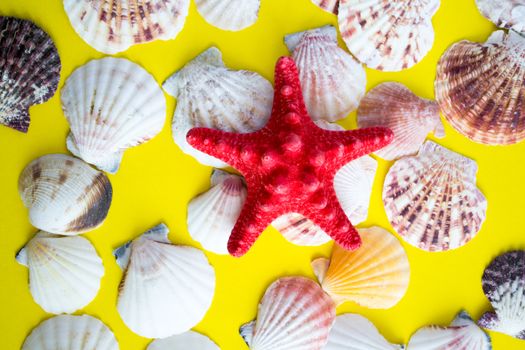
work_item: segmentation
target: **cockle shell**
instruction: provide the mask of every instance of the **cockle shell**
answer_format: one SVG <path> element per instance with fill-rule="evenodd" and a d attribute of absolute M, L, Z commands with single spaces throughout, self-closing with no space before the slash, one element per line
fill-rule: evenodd
<path fill-rule="evenodd" d="M 436 99 L 440 105 L 442 113 L 455 129 L 475 142 L 494 145 L 504 145 L 516 143 L 525 139 L 525 86 L 523 82 L 525 78 L 525 38 L 512 31 L 505 33 L 501 31 L 495 31 L 485 44 L 462 41 L 455 44 L 445 52 L 438 64 L 435 86 Z"/>
<path fill-rule="evenodd" d="M 301 277 L 285 277 L 274 282 L 266 291 L 259 305 L 257 319 L 241 327 L 240 333 L 251 350 L 321 350 L 327 342 L 328 335 L 335 319 L 335 306 L 333 302 L 314 281 Z"/>
<path fill-rule="evenodd" d="M 89 315 L 76 316 L 66 315 L 60 315 L 46 320 L 36 327 L 26 339 L 21 350 L 118 350 L 119 346 L 117 341 L 109 328 L 99 320 Z"/>
<path fill-rule="evenodd" d="M 361 102 L 357 114 L 357 120 L 360 128 L 382 126 L 390 128 L 394 133 L 394 139 L 388 146 L 376 152 L 379 157 L 389 160 L 393 160 L 404 156 L 416 154 L 430 132 L 434 133 L 436 137 L 444 137 L 444 131 L 439 112 L 439 107 L 436 102 L 420 98 L 403 85 L 398 83 L 390 82 L 381 84 L 370 91 Z"/>
<path fill-rule="evenodd" d="M 305 103 L 309 113 L 313 120 L 323 119 L 332 122 L 343 118 L 358 107 L 360 100 L 364 96 L 366 88 L 366 74 L 364 68 L 349 54 L 338 46 L 336 29 L 331 25 L 319 28 L 292 34 L 285 37 L 285 42 L 298 68 Z"/>
<path fill-rule="evenodd" d="M 101 225 L 105 219 L 110 207 L 112 196 L 112 188 L 108 178 L 104 173 L 97 171 L 79 159 L 61 154 L 48 154 L 33 161 L 24 169 L 19 178 L 18 187 L 19 193 L 25 206 L 29 209 L 29 219 L 33 226 L 50 233 L 66 235 L 74 235 L 92 230 Z"/>
<path fill-rule="evenodd" d="M 440 0 L 340 0 L 338 17 L 339 25 L 342 37 L 350 51 L 356 58 L 370 68 L 386 71 L 398 71 L 412 67 L 423 59 L 433 46 L 434 38 L 434 31 L 431 20 L 439 8 Z"/>
<path fill-rule="evenodd" d="M 126 50 L 132 45 L 149 42 L 156 40 L 167 40 L 175 38 L 183 28 L 189 9 L 190 0 L 63 0 L 64 8 L 72 26 L 79 36 L 88 44 L 98 51 L 108 54 L 114 54 Z"/>
<path fill-rule="evenodd" d="M 362 239 L 362 246 L 356 251 L 346 251 L 335 243 L 330 260 L 323 258 L 316 259 L 312 263 L 313 269 L 322 287 L 332 298 L 338 304 L 351 301 L 368 308 L 379 309 L 386 309 L 394 306 L 402 299 L 407 290 L 410 277 L 410 269 L 408 260 L 405 250 L 397 239 L 385 229 L 377 227 L 358 230 Z"/>
<path fill-rule="evenodd" d="M 257 73 L 243 70 L 237 71 L 227 68 L 222 61 L 221 53 L 217 48 L 212 47 L 201 54 L 169 78 L 163 83 L 163 88 L 171 95 L 177 98 L 177 104 L 173 119 L 173 137 L 176 143 L 184 153 L 190 154 L 203 164 L 216 167 L 224 167 L 228 164 L 196 150 L 187 143 L 186 134 L 192 127 L 203 127 L 219 129 L 224 131 L 246 133 L 255 131 L 263 127 L 268 120 L 271 112 L 273 97 L 273 89 L 270 83 Z"/>
<path fill-rule="evenodd" d="M 499 27 L 513 30 L 525 34 L 525 0 L 476 0 L 476 3 L 481 13 Z"/>
<path fill-rule="evenodd" d="M 0 123 L 18 131 L 27 132 L 30 124 L 29 109 L 32 105 L 40 104 L 48 100 L 54 95 L 60 79 L 61 61 L 54 43 L 47 33 L 30 21 L 11 17 L 0 16 L 0 51 L 2 55 L 0 59 Z"/>
<path fill-rule="evenodd" d="M 126 149 L 148 141 L 160 132 L 164 124 L 166 112 L 166 103 L 163 93 L 153 77 L 140 66 L 126 59 L 107 57 L 99 60 L 93 60 L 75 70 L 67 80 L 61 91 L 62 108 L 70 125 L 71 131 L 67 140 L 68 149 L 75 155 L 109 173 L 114 173 L 118 170 L 123 153 Z"/>
<path fill-rule="evenodd" d="M 17 261 L 29 269 L 29 283 L 30 291 L 34 299 L 46 312 L 55 314 L 66 313 L 72 313 L 84 307 L 94 299 L 100 287 L 101 278 L 104 274 L 104 268 L 101 260 L 92 244 L 85 238 L 77 236 L 73 237 L 52 235 L 44 232 L 40 232 L 23 247 L 16 256 Z"/>
<path fill-rule="evenodd" d="M 195 2 L 199 13 L 203 16 L 206 21 L 214 26 L 224 30 L 233 31 L 238 31 L 246 28 L 252 25 L 257 21 L 260 7 L 260 0 L 196 0 Z"/>
<path fill-rule="evenodd" d="M 314 4 L 326 11 L 332 13 L 337 14 L 339 5 L 339 0 L 311 0 Z"/>
<path fill-rule="evenodd" d="M 405 241 L 421 249 L 432 251 L 444 251 L 461 247 L 472 239 L 480 229 L 486 217 L 487 201 L 476 185 L 476 178 L 477 166 L 476 162 L 428 140 L 422 147 L 417 156 L 404 158 L 396 162 L 388 172 L 383 190 L 383 200 L 388 218 L 393 227 Z"/>
<path fill-rule="evenodd" d="M 124 273 L 119 290 L 117 306 L 118 311 L 125 324 L 134 332 L 141 336 L 149 338 L 163 338 L 188 331 L 202 320 L 210 306 L 214 295 L 215 287 L 215 271 L 201 251 L 191 247 L 172 245 L 168 238 L 169 229 L 161 223 L 134 240 L 115 250 L 115 256 Z"/>
<path fill-rule="evenodd" d="M 207 337 L 194 331 L 190 331 L 185 333 L 177 335 L 172 336 L 168 338 L 161 339 L 155 340 L 148 346 L 147 350 L 219 350 L 220 348 L 212 341 Z"/>

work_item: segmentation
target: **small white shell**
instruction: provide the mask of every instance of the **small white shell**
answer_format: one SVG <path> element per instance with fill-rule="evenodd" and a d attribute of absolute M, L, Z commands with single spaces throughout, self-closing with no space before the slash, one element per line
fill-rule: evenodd
<path fill-rule="evenodd" d="M 257 21 L 260 5 L 260 0 L 195 0 L 198 12 L 203 16 L 206 21 L 214 26 L 224 30 L 233 31 L 238 31 L 246 28 L 252 25 Z"/>
<path fill-rule="evenodd" d="M 160 339 L 154 341 L 148 346 L 147 350 L 220 350 L 220 348 L 212 341 L 207 337 L 199 333 L 192 331 L 188 331 L 188 332 L 177 335 L 172 336 L 168 338 Z"/>
<path fill-rule="evenodd" d="M 295 245 L 304 246 L 318 246 L 331 241 L 331 237 L 326 234 L 322 229 L 313 222 L 302 215 L 297 213 L 290 213 L 281 216 L 272 222 L 272 226 L 281 233 L 284 238 Z"/>
<path fill-rule="evenodd" d="M 525 0 L 476 0 L 476 3 L 481 13 L 499 27 L 509 29 L 525 34 Z"/>

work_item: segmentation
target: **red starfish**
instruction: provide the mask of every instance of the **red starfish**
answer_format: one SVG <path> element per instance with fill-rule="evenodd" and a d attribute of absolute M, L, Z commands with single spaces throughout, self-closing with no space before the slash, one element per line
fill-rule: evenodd
<path fill-rule="evenodd" d="M 357 249 L 361 243 L 359 235 L 348 219 L 338 201 L 333 185 L 334 176 L 339 169 L 351 161 L 388 145 L 394 136 L 390 129 L 378 127 L 346 131 L 327 131 L 316 126 L 308 114 L 304 103 L 297 70 L 293 59 L 284 56 L 277 62 L 275 76 L 275 91 L 272 115 L 266 126 L 260 130 L 252 133 L 239 134 L 204 128 L 194 128 L 187 133 L 187 140 L 192 146 L 199 150 L 222 160 L 234 167 L 245 177 L 248 189 L 248 195 L 242 211 L 229 239 L 228 248 L 231 255 L 239 257 L 246 253 L 265 229 L 279 216 L 293 212 L 299 213 L 316 223 L 342 247 L 349 250 Z"/>

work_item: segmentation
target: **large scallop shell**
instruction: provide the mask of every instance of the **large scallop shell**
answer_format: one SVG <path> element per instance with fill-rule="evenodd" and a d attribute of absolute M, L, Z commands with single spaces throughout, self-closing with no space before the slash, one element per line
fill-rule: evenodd
<path fill-rule="evenodd" d="M 404 240 L 418 248 L 430 251 L 444 251 L 460 247 L 469 242 L 478 232 L 486 217 L 487 201 L 476 185 L 476 178 L 477 166 L 476 162 L 428 140 L 422 147 L 417 156 L 404 158 L 396 162 L 389 171 L 386 177 L 383 192 L 383 200 L 388 218 L 393 227 Z"/>
<path fill-rule="evenodd" d="M 410 269 L 408 260 L 405 250 L 397 239 L 385 229 L 377 227 L 358 230 L 362 239 L 362 244 L 361 248 L 353 252 L 345 250 L 335 243 L 330 260 L 323 258 L 316 259 L 311 263 L 322 287 L 332 298 L 338 304 L 351 301 L 368 308 L 383 309 L 393 307 L 402 299 L 407 290 L 410 277 Z"/>
<path fill-rule="evenodd" d="M 101 260 L 92 244 L 87 239 L 78 236 L 72 237 L 56 236 L 44 232 L 40 232 L 23 247 L 16 256 L 17 261 L 29 269 L 29 283 L 30 291 L 34 299 L 46 312 L 55 314 L 66 313 L 72 313 L 84 307 L 94 299 L 100 287 L 101 278 L 104 274 L 104 268 Z"/>
<path fill-rule="evenodd" d="M 357 114 L 358 126 L 362 128 L 377 126 L 389 127 L 394 133 L 394 138 L 393 142 L 375 153 L 380 157 L 389 160 L 393 160 L 404 156 L 416 154 L 430 132 L 434 132 L 435 136 L 444 137 L 444 129 L 440 118 L 439 109 L 437 102 L 420 98 L 403 85 L 398 83 L 389 82 L 381 84 L 370 91 L 361 102 Z"/>
<path fill-rule="evenodd" d="M 338 46 L 336 29 L 331 25 L 319 28 L 292 34 L 285 37 L 285 42 L 297 65 L 305 102 L 310 116 L 315 120 L 323 119 L 332 122 L 345 117 L 352 111 L 356 109 L 366 90 L 366 74 L 364 68 L 349 54 Z"/>
<path fill-rule="evenodd" d="M 247 344 L 251 350 L 321 350 L 327 342 L 329 332 L 335 319 L 335 306 L 333 302 L 314 281 L 301 277 L 285 277 L 274 282 L 266 291 L 259 305 L 257 319 L 241 327 L 240 332 Z"/>
<path fill-rule="evenodd" d="M 260 0 L 196 0 L 195 2 L 199 13 L 203 16 L 206 21 L 214 26 L 224 30 L 233 31 L 238 31 L 246 28 L 252 25 L 257 21 L 260 7 Z"/>
<path fill-rule="evenodd" d="M 119 290 L 117 308 L 121 317 L 126 325 L 134 332 L 144 337 L 151 338 L 163 338 L 188 331 L 202 320 L 211 305 L 215 289 L 215 271 L 201 251 L 191 247 L 172 245 L 168 238 L 168 229 L 164 224 L 160 224 L 134 240 L 117 249 L 115 255 L 117 262 L 124 272 L 123 278 Z"/>
<path fill-rule="evenodd" d="M 148 346 L 147 350 L 219 350 L 220 348 L 211 340 L 207 337 L 199 333 L 192 331 L 190 331 L 185 333 L 177 335 L 172 336 L 167 338 L 155 340 Z"/>
<path fill-rule="evenodd" d="M 104 173 L 97 171 L 79 159 L 61 154 L 49 154 L 41 157 L 33 161 L 24 169 L 19 178 L 18 189 L 25 206 L 29 209 L 29 218 L 33 226 L 47 232 L 65 235 L 73 235 L 93 230 L 102 224 L 106 217 L 110 207 L 112 196 L 112 188 L 108 178 Z"/>
<path fill-rule="evenodd" d="M 175 38 L 183 28 L 189 9 L 190 0 L 63 0 L 64 9 L 74 29 L 83 40 L 98 51 L 108 54 L 114 54 L 125 50 L 133 45 L 158 40 L 167 40 Z"/>
<path fill-rule="evenodd" d="M 29 108 L 33 105 L 43 103 L 53 96 L 57 88 L 60 78 L 61 62 L 56 48 L 51 38 L 40 28 L 30 21 L 11 17 L 0 16 L 0 50 L 2 54 L 0 58 L 0 123 L 17 130 L 27 132 L 30 123 Z"/>
<path fill-rule="evenodd" d="M 431 20 L 439 8 L 441 0 L 340 0 L 338 19 L 342 37 L 352 54 L 360 61 L 371 68 L 386 71 L 398 71 L 409 68 L 423 59 L 433 46 L 434 38 L 434 31 Z"/>
<path fill-rule="evenodd" d="M 117 341 L 111 330 L 99 320 L 89 315 L 76 316 L 66 315 L 60 315 L 46 320 L 36 327 L 26 339 L 21 350 L 118 350 L 119 346 Z"/>
<path fill-rule="evenodd" d="M 435 86 L 436 99 L 440 105 L 442 112 L 451 125 L 464 135 L 476 142 L 494 145 L 504 145 L 516 143 L 525 139 L 525 86 L 523 82 L 525 78 L 525 38 L 512 31 L 507 34 L 502 31 L 495 31 L 485 44 L 462 41 L 455 44 L 445 52 L 438 64 Z"/>
<path fill-rule="evenodd" d="M 114 173 L 118 170 L 123 153 L 128 148 L 144 143 L 158 134 L 164 125 L 166 110 L 166 103 L 162 91 L 153 77 L 140 66 L 126 59 L 106 57 L 98 60 L 93 60 L 75 70 L 67 80 L 61 91 L 62 107 L 70 125 L 71 131 L 67 140 L 68 149 L 75 155 L 109 173 Z"/>
<path fill-rule="evenodd" d="M 182 151 L 193 156 L 203 164 L 216 167 L 225 167 L 227 164 L 213 157 L 207 155 L 193 148 L 186 142 L 186 134 L 192 127 L 203 127 L 219 129 L 224 131 L 246 133 L 255 131 L 263 127 L 269 119 L 271 111 L 273 98 L 273 89 L 270 83 L 257 73 L 243 70 L 237 71 L 227 68 L 222 61 L 221 53 L 217 48 L 212 47 L 201 54 L 168 79 L 163 85 L 164 89 L 171 95 L 177 98 L 177 104 L 173 119 L 173 138 Z"/>
<path fill-rule="evenodd" d="M 476 3 L 481 13 L 499 27 L 514 30 L 523 34 L 525 34 L 525 0 L 476 0 Z"/>
<path fill-rule="evenodd" d="M 339 5 L 339 0 L 311 0 L 314 4 L 326 11 L 335 14 L 337 14 Z"/>

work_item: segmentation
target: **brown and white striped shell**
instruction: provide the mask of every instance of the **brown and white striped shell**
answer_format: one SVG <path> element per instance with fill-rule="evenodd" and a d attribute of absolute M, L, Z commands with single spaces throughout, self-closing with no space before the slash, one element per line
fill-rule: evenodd
<path fill-rule="evenodd" d="M 525 0 L 476 0 L 476 3 L 481 13 L 487 18 L 501 28 L 512 29 L 525 35 Z"/>
<path fill-rule="evenodd" d="M 331 13 L 338 14 L 339 0 L 311 0 L 314 4 L 326 11 Z"/>
<path fill-rule="evenodd" d="M 440 60 L 438 65 L 435 86 L 436 99 L 440 106 L 442 113 L 455 129 L 475 142 L 494 145 L 504 145 L 516 143 L 525 139 L 525 70 L 525 38 L 513 31 L 506 33 L 502 31 L 495 31 L 485 44 L 465 41 L 455 44 L 447 50 Z"/>
<path fill-rule="evenodd" d="M 478 232 L 486 217 L 487 201 L 476 185 L 477 164 L 472 160 L 434 143 L 428 140 L 422 147 L 417 156 L 404 158 L 396 162 L 387 174 L 383 191 L 383 200 L 386 212 L 390 222 L 399 235 L 407 242 L 421 249 L 432 251 L 444 251 L 461 247 L 472 239 Z"/>
<path fill-rule="evenodd" d="M 246 28 L 252 25 L 257 21 L 260 7 L 260 0 L 194 0 L 198 11 L 208 23 L 223 30 L 234 31 L 238 31 Z"/>

